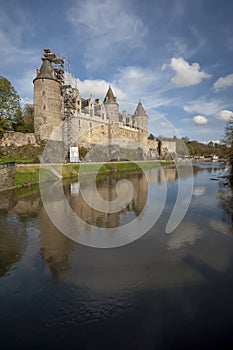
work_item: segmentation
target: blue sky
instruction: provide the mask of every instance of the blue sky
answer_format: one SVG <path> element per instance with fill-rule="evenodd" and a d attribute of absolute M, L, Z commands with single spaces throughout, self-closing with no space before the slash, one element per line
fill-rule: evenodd
<path fill-rule="evenodd" d="M 176 129 L 177 134 L 201 141 L 219 140 L 223 136 L 225 123 L 233 114 L 233 0 L 143 0 L 120 0 L 116 1 L 104 0 L 72 0 L 60 1 L 2 0 L 0 6 L 0 75 L 7 77 L 17 90 L 24 102 L 31 102 L 33 98 L 33 88 L 32 81 L 35 76 L 35 69 L 41 66 L 40 58 L 44 47 L 48 47 L 57 53 L 69 58 L 71 73 L 77 78 L 81 96 L 88 97 L 92 93 L 94 97 L 103 98 L 110 82 L 121 106 L 124 106 L 123 101 L 130 103 L 128 110 L 141 99 L 149 117 L 149 130 L 156 135 L 172 136 L 171 125 Z"/>

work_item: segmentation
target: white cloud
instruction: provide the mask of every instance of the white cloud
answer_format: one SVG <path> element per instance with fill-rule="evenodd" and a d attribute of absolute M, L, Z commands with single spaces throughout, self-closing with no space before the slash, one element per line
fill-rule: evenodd
<path fill-rule="evenodd" d="M 233 119 L 233 112 L 228 110 L 223 110 L 219 111 L 218 113 L 216 113 L 215 117 L 218 119 L 225 121 L 229 121 L 232 117 Z"/>
<path fill-rule="evenodd" d="M 224 77 L 221 77 L 215 82 L 213 86 L 215 90 L 216 91 L 223 90 L 232 86 L 233 86 L 233 74 L 230 74 Z"/>
<path fill-rule="evenodd" d="M 196 115 L 198 116 L 195 116 L 192 118 L 193 122 L 197 125 L 204 125 L 208 124 L 208 119 L 205 117 L 200 115 Z"/>
<path fill-rule="evenodd" d="M 190 102 L 190 103 L 183 106 L 183 108 L 186 112 L 193 113 L 203 114 L 207 115 L 211 115 L 216 113 L 221 109 L 224 107 L 224 106 L 221 101 L 217 100 L 211 100 L 207 101 L 203 98 L 199 98 L 201 99 L 194 100 Z"/>
<path fill-rule="evenodd" d="M 166 106 L 171 104 L 178 98 L 174 97 L 169 97 L 165 94 L 171 89 L 171 87 L 164 78 L 163 72 L 150 69 L 139 66 L 127 66 L 119 69 L 113 81 L 113 84 L 122 90 L 127 94 L 128 98 L 128 102 L 137 102 L 141 98 L 143 103 L 150 108 L 155 108 L 161 106 Z"/>
<path fill-rule="evenodd" d="M 190 30 L 189 34 L 189 38 L 188 42 L 184 37 L 178 36 L 173 35 L 169 36 L 168 42 L 166 45 L 167 50 L 172 53 L 173 58 L 174 57 L 179 57 L 181 56 L 186 58 L 184 59 L 187 59 L 191 57 L 198 52 L 204 47 L 206 43 L 206 39 L 200 34 L 196 28 L 190 26 L 189 30 Z"/>
<path fill-rule="evenodd" d="M 70 83 L 73 87 L 77 87 L 79 89 L 80 95 L 84 97 L 88 97 L 92 94 L 94 98 L 104 98 L 107 92 L 109 86 L 109 82 L 107 82 L 104 80 L 81 80 L 72 76 L 71 74 L 67 73 L 65 73 L 65 79 L 67 83 Z M 118 100 L 122 100 L 127 99 L 127 95 L 120 89 L 113 84 L 111 84 L 112 89 Z"/>
<path fill-rule="evenodd" d="M 210 78 L 211 76 L 210 74 L 203 72 L 205 71 L 200 71 L 200 66 L 198 63 L 194 63 L 190 64 L 181 57 L 177 58 L 173 57 L 170 62 L 169 66 L 175 73 L 171 80 L 177 87 L 186 87 L 199 84 L 203 79 Z M 163 66 L 163 70 L 164 68 L 166 66 Z"/>
<path fill-rule="evenodd" d="M 109 57 L 113 57 L 117 54 L 121 55 L 126 51 L 128 51 L 133 48 L 141 47 L 144 45 L 143 40 L 147 34 L 148 31 L 142 20 L 133 13 L 133 9 L 128 6 L 123 0 L 116 1 L 106 0 L 87 0 L 82 2 L 78 2 L 76 6 L 72 8 L 68 11 L 68 19 L 74 27 L 77 33 L 79 39 L 83 37 L 84 40 L 86 64 L 88 67 L 95 66 L 101 66 Z M 124 47 L 124 52 L 122 52 L 122 47 Z"/>
<path fill-rule="evenodd" d="M 126 66 L 128 67 L 120 68 L 118 73 L 115 78 L 115 82 L 118 86 L 123 87 L 128 91 L 131 96 L 136 96 L 140 97 L 142 93 L 144 93 L 151 89 L 154 84 L 156 80 L 156 74 L 152 71 L 151 70 L 140 67 L 134 66 Z"/>

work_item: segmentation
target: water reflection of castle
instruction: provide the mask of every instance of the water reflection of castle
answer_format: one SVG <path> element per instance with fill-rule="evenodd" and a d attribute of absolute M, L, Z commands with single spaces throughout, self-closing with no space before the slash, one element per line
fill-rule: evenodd
<path fill-rule="evenodd" d="M 164 181 L 168 182 L 172 182 L 176 180 L 177 174 L 175 169 L 162 169 L 152 169 L 147 171 L 147 177 L 143 174 L 136 174 L 113 176 L 108 177 L 105 179 L 97 181 L 97 188 L 101 196 L 108 201 L 113 201 L 116 197 L 116 182 L 123 178 L 128 178 L 133 185 L 134 191 L 132 201 L 123 209 L 116 213 L 106 213 L 98 211 L 88 205 L 79 193 L 78 186 L 73 183 L 69 184 L 64 187 L 65 194 L 73 210 L 84 221 L 79 227 L 79 235 L 86 234 L 88 224 L 100 227 L 104 227 L 111 228 L 120 226 L 127 215 L 132 214 L 129 219 L 131 220 L 140 215 L 147 202 L 148 190 L 148 185 L 153 184 L 159 184 Z M 40 212 L 41 230 L 41 252 L 45 261 L 48 263 L 50 269 L 54 276 L 57 276 L 58 270 L 60 278 L 64 273 L 64 268 L 68 265 L 70 251 L 72 250 L 72 242 L 62 235 L 49 219 L 46 212 L 43 207 Z M 64 211 L 59 211 L 57 215 L 63 215 Z M 57 207 L 57 202 L 49 204 Z M 87 180 L 86 184 L 87 190 L 89 184 Z"/>
<path fill-rule="evenodd" d="M 121 211 L 113 213 L 107 213 L 99 211 L 87 204 L 80 193 L 77 195 L 72 195 L 72 184 L 68 187 L 69 193 L 68 195 L 70 204 L 74 212 L 83 220 L 89 224 L 100 227 L 107 227 L 111 228 L 121 226 L 121 216 L 128 212 L 132 212 L 137 217 L 142 211 L 146 203 L 147 199 L 148 186 L 146 177 L 142 174 L 133 174 L 129 176 L 124 176 L 124 178 L 129 179 L 133 186 L 134 191 L 132 200 L 124 207 Z M 103 199 L 111 203 L 113 201 L 117 198 L 116 188 L 117 182 L 123 177 L 115 176 L 113 177 L 109 177 L 106 179 L 98 181 L 97 188 L 98 192 Z M 89 181 L 85 181 L 87 182 L 82 183 L 83 191 L 88 192 L 90 196 L 93 196 L 93 190 L 91 186 Z M 127 198 L 124 199 L 127 201 Z"/>
<path fill-rule="evenodd" d="M 2 272 L 3 274 L 9 269 L 11 265 L 18 261 L 23 254 L 26 247 L 26 233 L 27 221 L 37 217 L 39 214 L 40 236 L 40 251 L 43 258 L 55 278 L 62 278 L 69 267 L 69 259 L 72 249 L 72 242 L 63 235 L 59 231 L 50 220 L 45 210 L 42 205 L 39 192 L 32 189 L 28 195 L 25 190 L 23 195 L 17 198 L 13 190 L 6 195 L 1 195 L 0 213 L 12 214 L 16 216 L 20 226 L 24 227 L 24 231 L 20 237 L 17 233 L 19 230 L 13 222 L 13 231 L 4 236 L 6 240 L 4 244 L 7 248 L 8 252 L 13 251 L 12 260 L 10 258 L 10 254 L 8 254 L 9 259 L 3 259 L 2 263 L 5 266 Z M 121 220 L 127 218 L 131 220 L 139 216 L 147 202 L 148 189 L 148 185 L 158 183 L 162 181 L 173 182 L 176 178 L 176 173 L 175 169 L 167 169 L 163 168 L 164 178 L 158 169 L 147 170 L 147 178 L 142 174 L 136 174 L 124 175 L 123 177 L 131 181 L 134 189 L 132 201 L 123 209 L 119 212 L 115 213 L 105 213 L 99 212 L 87 205 L 80 195 L 74 192 L 75 183 L 64 186 L 64 191 L 75 213 L 91 225 L 102 227 L 116 227 L 121 224 Z M 106 201 L 112 201 L 116 196 L 116 183 L 122 176 L 112 176 L 97 182 L 97 187 L 100 194 Z M 62 210 L 62 201 L 59 197 L 49 204 L 57 207 L 57 203 L 61 204 L 58 215 L 64 215 L 64 210 Z M 84 221 L 83 227 L 80 227 L 80 233 L 85 234 L 86 227 Z M 0 224 L 0 234 L 1 232 L 1 226 L 4 232 L 3 228 Z M 4 225 L 4 220 L 1 224 Z"/>

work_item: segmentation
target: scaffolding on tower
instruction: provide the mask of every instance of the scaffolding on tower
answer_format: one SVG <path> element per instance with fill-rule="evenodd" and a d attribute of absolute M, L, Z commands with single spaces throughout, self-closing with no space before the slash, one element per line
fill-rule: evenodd
<path fill-rule="evenodd" d="M 49 59 L 53 67 L 54 73 L 54 78 L 59 81 L 61 90 L 61 94 L 63 101 L 63 115 L 62 119 L 64 120 L 63 127 L 64 142 L 66 146 L 70 147 L 73 143 L 73 138 L 72 131 L 73 129 L 72 124 L 73 116 L 75 108 L 75 99 L 73 95 L 73 92 L 70 72 L 70 68 L 69 57 L 67 59 L 67 73 L 65 78 L 65 71 L 64 67 L 65 63 L 65 59 L 58 56 L 48 48 L 44 48 L 44 54 L 42 59 Z"/>

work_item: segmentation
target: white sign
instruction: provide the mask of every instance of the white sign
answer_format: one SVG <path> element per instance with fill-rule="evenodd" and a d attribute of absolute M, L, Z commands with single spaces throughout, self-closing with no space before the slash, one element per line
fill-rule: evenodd
<path fill-rule="evenodd" d="M 79 162 L 79 151 L 78 147 L 70 147 L 70 162 L 74 163 Z"/>

